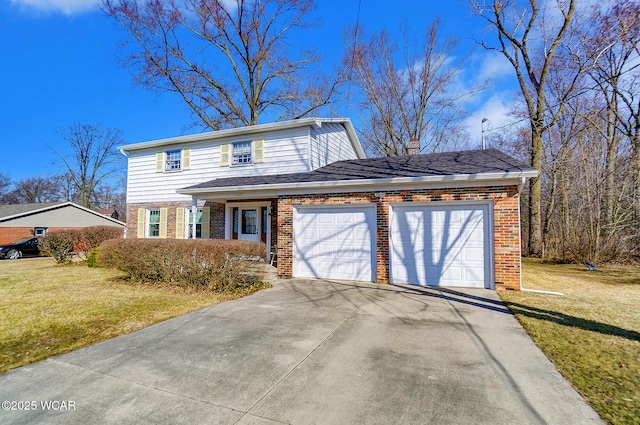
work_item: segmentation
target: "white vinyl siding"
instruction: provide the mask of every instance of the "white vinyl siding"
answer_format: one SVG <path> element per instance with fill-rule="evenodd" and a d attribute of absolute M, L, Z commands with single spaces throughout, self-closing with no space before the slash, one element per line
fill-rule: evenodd
<path fill-rule="evenodd" d="M 131 152 L 128 161 L 128 175 L 127 202 L 131 204 L 150 204 L 158 202 L 181 202 L 190 203 L 192 197 L 178 194 L 176 190 L 218 178 L 303 172 L 309 171 L 309 128 L 296 128 L 250 137 L 249 140 L 263 140 L 263 162 L 255 161 L 253 165 L 233 167 L 222 167 L 221 152 L 225 143 L 248 141 L 246 136 L 222 141 L 198 142 L 190 145 L 189 163 L 189 172 L 156 173 L 157 148 Z M 183 149 L 183 162 L 185 157 L 186 146 L 177 146 L 171 150 Z M 254 142 L 254 156 L 256 155 Z"/>
<path fill-rule="evenodd" d="M 344 128 L 341 124 L 331 123 L 324 123 L 320 128 L 312 128 L 310 134 L 310 168 L 315 169 L 336 161 L 351 159 L 358 159 L 357 155 L 352 145 Z"/>

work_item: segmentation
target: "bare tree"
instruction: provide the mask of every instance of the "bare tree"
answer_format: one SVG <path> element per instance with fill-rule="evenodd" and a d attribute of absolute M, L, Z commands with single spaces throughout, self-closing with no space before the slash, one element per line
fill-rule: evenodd
<path fill-rule="evenodd" d="M 640 227 L 640 5 L 637 1 L 623 0 L 615 3 L 610 9 L 603 11 L 596 9 L 589 27 L 595 29 L 584 37 L 583 43 L 590 63 L 590 74 L 606 100 L 606 126 L 599 131 L 607 140 L 607 158 L 606 217 L 607 223 L 610 227 L 617 221 L 614 213 L 618 196 L 616 192 L 620 147 L 623 136 L 631 143 L 631 174 L 633 181 L 633 207 L 636 228 Z"/>
<path fill-rule="evenodd" d="M 519 1 L 515 0 L 494 0 L 490 7 L 476 0 L 471 0 L 475 13 L 486 19 L 497 31 L 497 46 L 482 41 L 485 48 L 501 52 L 514 68 L 521 91 L 527 106 L 528 118 L 531 130 L 530 164 L 538 170 L 542 170 L 543 148 L 543 136 L 554 124 L 561 110 L 561 104 L 550 117 L 546 100 L 547 90 L 547 80 L 553 68 L 559 66 L 567 66 L 566 60 L 556 60 L 556 54 L 564 38 L 568 34 L 575 10 L 575 0 L 556 1 L 557 8 L 552 11 L 544 8 L 554 2 L 548 2 L 541 8 L 536 0 Z M 542 251 L 542 221 L 541 198 L 542 181 L 539 175 L 529 181 L 529 236 L 528 251 L 530 255 L 540 255 Z"/>
<path fill-rule="evenodd" d="M 289 42 L 297 32 L 311 27 L 304 19 L 315 6 L 313 0 L 187 0 L 183 2 L 155 0 L 103 0 L 103 10 L 120 23 L 129 34 L 132 54 L 124 62 L 137 71 L 137 83 L 156 90 L 177 93 L 190 108 L 201 123 L 214 130 L 258 124 L 261 114 L 268 113 L 281 119 L 303 117 L 330 103 L 338 87 L 338 81 L 320 77 L 316 65 L 319 59 L 310 51 L 294 52 Z"/>
<path fill-rule="evenodd" d="M 32 203 L 55 202 L 60 200 L 59 194 L 57 189 L 56 178 L 32 177 L 18 182 L 15 184 L 15 188 L 13 192 L 16 198 L 19 203 Z"/>
<path fill-rule="evenodd" d="M 365 113 L 361 132 L 364 143 L 370 147 L 376 155 L 406 155 L 408 140 L 419 139 L 423 152 L 433 152 L 454 139 L 462 130 L 463 104 L 478 88 L 459 90 L 454 89 L 461 72 L 461 63 L 453 62 L 453 51 L 459 44 L 454 40 L 443 41 L 440 32 L 440 22 L 436 19 L 427 30 L 422 40 L 416 43 L 404 33 L 401 46 L 385 31 L 375 34 L 363 42 L 363 32 L 352 31 L 344 62 L 351 73 L 352 81 L 360 94 L 359 109 Z"/>
<path fill-rule="evenodd" d="M 72 152 L 68 157 L 56 151 L 66 171 L 66 175 L 72 184 L 78 202 L 85 207 L 92 208 L 96 192 L 102 184 L 107 184 L 108 179 L 116 176 L 122 169 L 121 157 L 115 148 L 122 143 L 122 139 L 120 130 L 102 129 L 94 125 L 82 124 L 74 124 L 63 130 L 61 135 Z"/>
<path fill-rule="evenodd" d="M 8 200 L 6 197 L 9 192 L 10 194 L 10 189 L 12 185 L 12 182 L 9 174 L 4 173 L 0 173 L 0 204 L 9 204 Z"/>

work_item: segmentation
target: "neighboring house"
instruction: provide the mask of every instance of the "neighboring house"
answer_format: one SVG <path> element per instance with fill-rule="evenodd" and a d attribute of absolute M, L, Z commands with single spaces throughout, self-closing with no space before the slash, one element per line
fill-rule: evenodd
<path fill-rule="evenodd" d="M 43 236 L 48 232 L 65 229 L 74 229 L 95 226 L 114 226 L 124 228 L 125 223 L 86 208 L 72 202 L 58 202 L 54 203 L 17 204 L 9 205 L 0 205 L 0 244 L 9 243 L 24 237 L 35 236 Z"/>
<path fill-rule="evenodd" d="M 387 283 L 520 289 L 520 259 L 519 192 L 527 178 L 537 175 L 536 170 L 494 149 L 397 157 L 366 159 L 349 119 L 303 119 L 123 146 L 121 150 L 129 156 L 129 171 L 127 192 L 129 237 L 189 238 L 219 238 L 261 241 L 276 255 L 278 272 L 281 277 L 314 277 Z"/>
<path fill-rule="evenodd" d="M 93 210 L 101 214 L 114 219 L 119 220 L 119 213 L 116 208 L 111 208 L 113 209 L 95 209 Z"/>

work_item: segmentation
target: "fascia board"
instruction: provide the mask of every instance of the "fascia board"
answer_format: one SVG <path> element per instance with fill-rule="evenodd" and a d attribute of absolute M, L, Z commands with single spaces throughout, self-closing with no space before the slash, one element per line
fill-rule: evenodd
<path fill-rule="evenodd" d="M 345 123 L 349 119 L 341 118 L 332 119 L 312 118 L 302 118 L 302 119 L 286 121 L 229 129 L 208 132 L 191 135 L 168 138 L 119 146 L 117 147 L 120 151 L 128 152 L 138 150 L 178 144 L 189 143 L 211 140 L 215 140 L 242 135 L 247 135 L 264 132 L 269 132 L 293 128 L 306 127 L 310 126 L 317 127 L 321 127 L 322 122 L 336 122 Z"/>
<path fill-rule="evenodd" d="M 430 186 L 451 187 L 451 183 L 457 186 L 467 186 L 472 184 L 476 186 L 489 185 L 519 184 L 522 177 L 532 177 L 537 175 L 537 171 L 533 171 L 497 173 L 470 174 L 464 174 L 440 176 L 404 177 L 398 178 L 374 179 L 291 183 L 281 184 L 236 186 L 233 187 L 185 189 L 177 190 L 177 193 L 195 196 L 221 196 L 229 193 L 257 193 L 274 192 L 280 195 L 291 194 L 308 193 L 311 189 L 321 193 L 333 190 L 355 189 L 360 190 L 379 190 L 384 187 L 397 190 L 397 186 Z"/>

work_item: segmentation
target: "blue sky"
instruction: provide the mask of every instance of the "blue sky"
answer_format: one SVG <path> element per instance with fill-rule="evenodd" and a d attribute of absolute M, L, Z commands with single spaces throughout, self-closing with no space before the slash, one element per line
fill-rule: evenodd
<path fill-rule="evenodd" d="M 15 182 L 27 178 L 53 175 L 62 171 L 53 164 L 52 148 L 63 152 L 59 131 L 73 123 L 88 123 L 122 130 L 125 142 L 131 143 L 193 133 L 199 130 L 189 126 L 191 119 L 188 108 L 177 98 L 170 95 L 158 95 L 134 84 L 129 70 L 121 66 L 118 42 L 124 39 L 124 34 L 111 19 L 103 15 L 92 0 L 0 0 L 0 82 L 0 141 L 7 149 L 0 163 L 0 173 L 8 173 Z M 419 33 L 438 16 L 442 17 L 445 33 L 462 39 L 464 48 L 474 47 L 474 40 L 482 36 L 484 21 L 471 15 L 465 0 L 435 1 L 416 0 L 406 1 L 361 0 L 359 23 L 371 32 L 382 28 L 396 32 L 402 24 Z M 504 59 L 476 47 L 465 74 L 465 84 L 491 77 L 493 81 L 492 87 L 469 104 L 470 115 L 467 121 L 472 133 L 472 143 L 480 143 L 480 119 L 488 116 L 494 128 L 510 120 L 505 115 L 515 98 L 514 74 Z M 316 47 L 320 54 L 329 61 L 340 61 L 344 47 L 343 28 L 354 24 L 358 15 L 358 0 L 319 0 L 315 15 L 322 25 L 306 31 L 304 41 Z"/>

